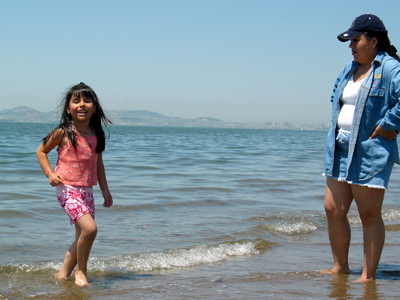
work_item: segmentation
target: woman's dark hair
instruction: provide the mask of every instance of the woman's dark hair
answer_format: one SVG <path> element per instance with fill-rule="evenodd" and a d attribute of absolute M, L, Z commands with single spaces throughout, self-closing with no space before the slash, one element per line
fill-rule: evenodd
<path fill-rule="evenodd" d="M 393 45 L 391 45 L 389 38 L 386 32 L 365 32 L 364 34 L 368 40 L 371 40 L 375 36 L 378 41 L 378 42 L 377 46 L 379 51 L 384 51 L 386 52 L 400 62 L 400 57 L 396 54 L 397 50 Z"/>
<path fill-rule="evenodd" d="M 80 84 L 72 86 L 61 100 L 59 107 L 60 115 L 60 125 L 51 132 L 43 139 L 43 143 L 46 143 L 53 134 L 60 129 L 64 131 L 67 135 L 73 146 L 76 147 L 76 136 L 72 128 L 73 123 L 71 114 L 67 112 L 70 102 L 73 97 L 78 99 L 82 97 L 89 98 L 93 101 L 94 111 L 89 123 L 93 130 L 95 134 L 97 139 L 97 143 L 96 152 L 100 153 L 105 150 L 105 140 L 106 140 L 104 131 L 102 127 L 102 123 L 106 126 L 109 132 L 109 127 L 112 122 L 106 117 L 100 104 L 97 96 L 93 89 L 87 85 L 82 82 Z"/>

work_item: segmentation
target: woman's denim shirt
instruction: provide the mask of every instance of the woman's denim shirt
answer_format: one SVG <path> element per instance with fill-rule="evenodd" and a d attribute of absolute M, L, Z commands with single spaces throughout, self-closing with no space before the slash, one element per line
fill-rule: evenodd
<path fill-rule="evenodd" d="M 372 69 L 362 84 L 357 97 L 351 131 L 348 156 L 347 177 L 348 181 L 358 181 L 367 180 L 383 170 L 388 163 L 399 163 L 399 155 L 398 150 L 397 139 L 390 141 L 380 136 L 370 139 L 369 138 L 379 124 L 383 130 L 400 130 L 400 63 L 385 52 L 379 52 L 372 64 Z M 333 106 L 332 113 L 332 124 L 327 136 L 325 162 L 325 176 L 332 176 L 337 122 L 341 107 L 340 98 L 349 79 L 359 65 L 356 61 L 348 63 L 337 79 L 331 97 L 331 101 Z"/>

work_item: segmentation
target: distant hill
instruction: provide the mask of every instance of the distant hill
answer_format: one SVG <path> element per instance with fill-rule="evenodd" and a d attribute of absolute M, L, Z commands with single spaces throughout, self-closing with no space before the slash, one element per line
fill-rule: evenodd
<path fill-rule="evenodd" d="M 114 110 L 105 112 L 114 124 L 123 125 L 135 125 L 158 126 L 190 126 L 197 127 L 201 126 L 210 127 L 217 127 L 224 123 L 223 121 L 213 118 L 202 117 L 195 119 L 185 119 L 177 117 L 169 117 L 158 113 L 145 110 Z M 41 112 L 26 106 L 21 106 L 12 109 L 8 109 L 0 111 L 0 121 L 19 122 L 44 123 L 59 123 L 59 115 L 55 112 Z"/>
<path fill-rule="evenodd" d="M 159 123 L 164 123 L 172 119 L 172 118 L 153 112 L 146 110 L 133 110 L 135 111 L 129 110 L 114 110 L 112 111 L 106 111 L 106 115 L 111 119 L 114 124 L 129 125 L 148 125 L 151 123 L 156 123 L 160 125 Z"/>
<path fill-rule="evenodd" d="M 293 125 L 288 122 L 245 123 L 239 122 L 225 122 L 218 119 L 207 117 L 201 117 L 194 119 L 188 119 L 177 117 L 169 117 L 158 113 L 145 110 L 114 110 L 105 112 L 106 114 L 115 125 L 157 126 L 188 127 L 204 127 L 227 128 L 269 129 L 286 129 L 309 130 L 327 130 L 329 125 Z M 60 118 L 56 112 L 41 112 L 26 106 L 21 106 L 14 108 L 0 111 L 0 122 L 16 122 L 39 123 L 58 123 Z"/>
<path fill-rule="evenodd" d="M 205 117 L 200 117 L 198 118 L 196 119 L 198 120 L 205 121 L 220 122 L 224 122 L 218 119 Z"/>
<path fill-rule="evenodd" d="M 31 122 L 33 123 L 38 122 L 42 123 L 53 122 L 58 122 L 60 117 L 54 112 L 41 112 L 26 106 L 22 106 L 14 108 L 0 111 L 0 121 L 26 122 Z"/>

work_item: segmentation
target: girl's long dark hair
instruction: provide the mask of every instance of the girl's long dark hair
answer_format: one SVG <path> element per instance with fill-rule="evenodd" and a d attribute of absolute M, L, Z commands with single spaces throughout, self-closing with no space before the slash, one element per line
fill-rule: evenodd
<path fill-rule="evenodd" d="M 370 40 L 374 37 L 376 37 L 378 41 L 377 48 L 378 46 L 379 51 L 383 51 L 387 52 L 387 53 L 398 61 L 400 62 L 400 57 L 395 53 L 397 53 L 397 49 L 392 45 L 391 44 L 390 40 L 386 32 L 365 32 L 364 35 L 368 38 L 366 39 Z"/>
<path fill-rule="evenodd" d="M 94 108 L 94 112 L 90 120 L 90 125 L 96 135 L 97 141 L 96 153 L 100 153 L 105 150 L 105 143 L 106 139 L 102 124 L 106 126 L 109 133 L 109 127 L 112 122 L 106 117 L 100 104 L 97 96 L 93 89 L 87 85 L 82 82 L 81 83 L 70 88 L 62 99 L 59 106 L 60 114 L 60 125 L 51 132 L 43 139 L 43 143 L 46 143 L 55 132 L 61 129 L 65 133 L 66 133 L 73 146 L 76 147 L 76 135 L 72 129 L 73 122 L 72 117 L 67 111 L 70 102 L 73 96 L 78 98 L 83 97 L 90 98 L 93 102 Z"/>

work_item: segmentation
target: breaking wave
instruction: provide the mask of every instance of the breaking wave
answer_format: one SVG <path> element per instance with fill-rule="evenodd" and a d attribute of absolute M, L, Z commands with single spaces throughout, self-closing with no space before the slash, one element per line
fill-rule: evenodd
<path fill-rule="evenodd" d="M 105 258 L 91 258 L 89 262 L 89 268 L 90 272 L 120 272 L 124 273 L 150 271 L 160 269 L 169 269 L 177 267 L 189 267 L 204 264 L 216 263 L 235 257 L 258 254 L 260 249 L 268 246 L 268 242 L 260 239 L 254 241 L 228 242 L 217 245 L 201 245 L 188 249 L 178 249 L 170 250 L 158 253 L 136 253 Z M 0 267 L 0 274 L 16 274 L 20 273 L 56 271 L 60 269 L 62 262 L 59 261 L 55 262 L 46 262 L 35 264 L 29 264 L 23 263 Z"/>

